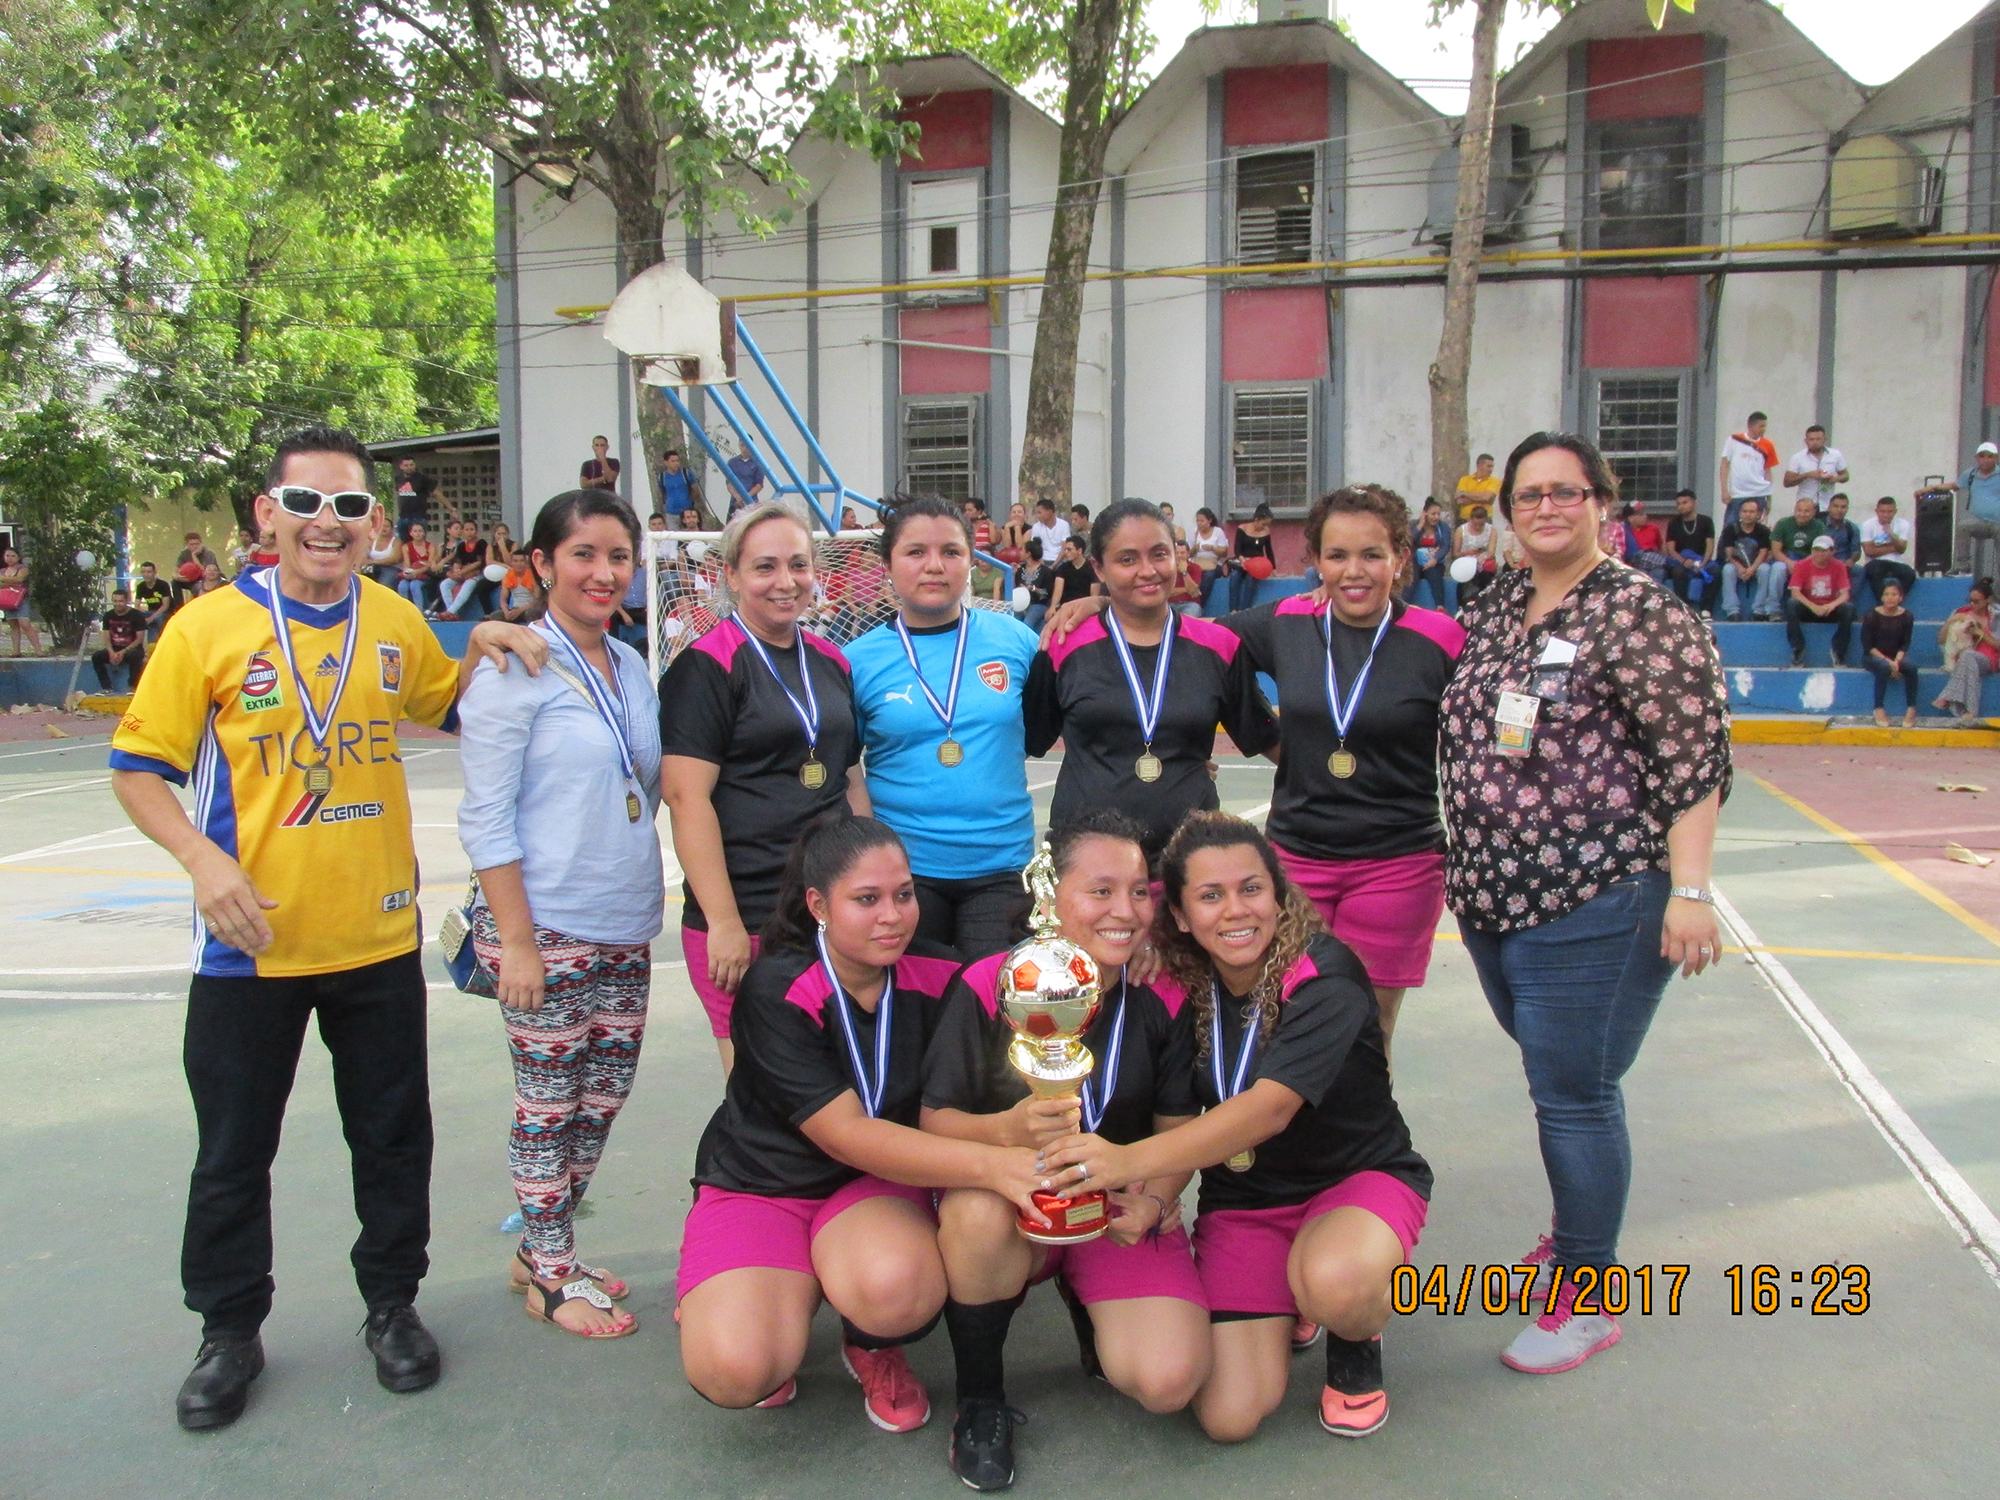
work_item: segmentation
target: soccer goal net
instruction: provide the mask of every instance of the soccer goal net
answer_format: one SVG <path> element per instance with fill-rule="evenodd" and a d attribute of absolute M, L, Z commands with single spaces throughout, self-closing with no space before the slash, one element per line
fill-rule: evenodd
<path fill-rule="evenodd" d="M 719 531 L 649 531 L 645 535 L 648 582 L 647 608 L 651 666 L 655 677 L 686 647 L 728 615 L 733 607 L 723 574 Z M 879 533 L 866 530 L 815 535 L 818 582 L 817 594 L 802 624 L 841 647 L 893 615 L 897 606 L 879 550 Z M 992 568 L 984 592 L 969 585 L 968 602 L 977 607 L 1011 612 L 1011 601 L 992 596 L 999 571 Z"/>

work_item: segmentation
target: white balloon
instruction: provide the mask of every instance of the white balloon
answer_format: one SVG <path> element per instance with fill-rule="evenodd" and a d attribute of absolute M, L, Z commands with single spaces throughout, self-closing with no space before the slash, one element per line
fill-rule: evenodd
<path fill-rule="evenodd" d="M 702 563 L 709 549 L 707 543 L 700 541 L 692 541 L 687 544 L 686 550 L 689 561 L 696 564 Z"/>
<path fill-rule="evenodd" d="M 483 571 L 484 577 L 489 581 L 497 583 L 504 581 L 508 572 L 506 566 L 497 562 L 488 564 Z"/>
<path fill-rule="evenodd" d="M 1452 580 L 1460 584 L 1466 583 L 1472 580 L 1478 571 L 1478 560 L 1470 556 L 1465 556 L 1456 559 L 1451 563 L 1448 572 Z"/>
<path fill-rule="evenodd" d="M 1028 588 L 1024 586 L 1017 586 L 1013 591 L 1011 598 L 1013 607 L 1016 612 L 1025 612 L 1029 607 L 1032 601 L 1032 596 Z"/>
<path fill-rule="evenodd" d="M 669 641 L 677 640 L 687 630 L 684 622 L 675 617 L 669 616 L 662 621 L 661 628 L 661 633 L 664 638 Z"/>
<path fill-rule="evenodd" d="M 80 550 L 75 556 L 76 565 L 81 569 L 88 571 L 94 569 L 96 563 L 96 559 L 93 553 L 87 550 Z"/>

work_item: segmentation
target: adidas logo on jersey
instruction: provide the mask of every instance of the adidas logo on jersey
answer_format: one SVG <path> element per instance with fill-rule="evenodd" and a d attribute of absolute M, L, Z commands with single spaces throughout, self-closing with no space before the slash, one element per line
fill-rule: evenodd
<path fill-rule="evenodd" d="M 339 662 L 337 657 L 329 651 L 315 668 L 315 677 L 336 677 L 339 672 Z"/>

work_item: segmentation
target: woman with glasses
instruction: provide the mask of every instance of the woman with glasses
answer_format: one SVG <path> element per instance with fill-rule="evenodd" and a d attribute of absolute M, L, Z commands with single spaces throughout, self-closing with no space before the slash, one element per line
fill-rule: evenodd
<path fill-rule="evenodd" d="M 1692 611 L 1662 584 L 1609 558 L 1598 545 L 1603 520 L 1617 501 L 1616 479 L 1596 447 L 1573 435 L 1538 432 L 1508 457 L 1499 500 L 1518 537 L 1526 566 L 1505 572 L 1461 616 L 1467 643 L 1443 700 L 1441 775 L 1447 829 L 1446 893 L 1496 1019 L 1520 1048 L 1554 1201 L 1553 1232 L 1522 1260 L 1537 1265 L 1545 1310 L 1501 1355 L 1508 1367 L 1532 1374 L 1570 1370 L 1620 1339 L 1618 1320 L 1601 1310 L 1594 1291 L 1616 1256 L 1632 1166 L 1620 1080 L 1635 1060 L 1671 973 L 1699 974 L 1721 951 L 1709 881 L 1718 811 L 1731 777 L 1727 700 L 1714 642 Z"/>
<path fill-rule="evenodd" d="M 759 949 L 754 933 L 771 917 L 788 854 L 804 826 L 825 815 L 868 811 L 849 661 L 833 643 L 801 628 L 798 621 L 814 603 L 818 578 L 812 540 L 803 521 L 777 501 L 763 501 L 739 511 L 718 543 L 731 610 L 710 630 L 675 657 L 660 684 L 663 798 L 671 810 L 674 850 L 686 878 L 682 936 L 690 983 L 704 1005 L 726 1074 L 734 1062 L 730 1012 L 737 987 Z"/>

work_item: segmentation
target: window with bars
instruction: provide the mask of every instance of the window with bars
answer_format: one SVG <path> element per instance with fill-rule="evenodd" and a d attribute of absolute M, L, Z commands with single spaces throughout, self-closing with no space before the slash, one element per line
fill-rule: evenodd
<path fill-rule="evenodd" d="M 1650 509 L 1670 510 L 1680 479 L 1683 436 L 1681 379 L 1677 375 L 1602 377 L 1597 386 L 1597 444 L 1619 480 L 1622 499 L 1642 503 Z"/>
<path fill-rule="evenodd" d="M 974 497 L 977 465 L 976 428 L 976 403 L 968 400 L 936 402 L 911 402 L 904 407 L 904 486 L 910 493 L 935 495 L 956 501 Z"/>
<path fill-rule="evenodd" d="M 1313 452 L 1312 395 L 1310 387 L 1236 389 L 1233 394 L 1231 437 L 1235 510 L 1247 513 L 1263 502 L 1278 510 L 1303 511 L 1312 498 Z"/>
<path fill-rule="evenodd" d="M 1693 186 L 1696 169 L 1698 120 L 1690 119 L 1606 123 L 1597 128 L 1592 232 L 1597 249 L 1669 248 L 1699 242 L 1693 212 L 1697 199 Z"/>
<path fill-rule="evenodd" d="M 1314 214 L 1317 153 L 1307 150 L 1250 155 L 1236 158 L 1236 261 L 1241 264 L 1279 264 L 1312 260 L 1314 249 Z"/>

